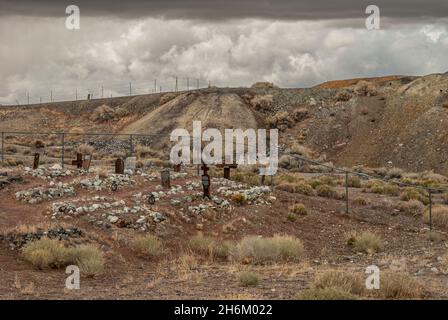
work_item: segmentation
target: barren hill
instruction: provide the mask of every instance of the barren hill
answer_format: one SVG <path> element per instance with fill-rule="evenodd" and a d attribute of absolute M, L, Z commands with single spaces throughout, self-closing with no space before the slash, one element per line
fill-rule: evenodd
<path fill-rule="evenodd" d="M 422 77 L 395 76 L 379 78 L 332 81 L 312 88 L 300 89 L 287 89 L 258 85 L 251 88 L 213 88 L 184 92 L 156 94 L 86 101 L 51 103 L 39 105 L 0 107 L 0 131 L 55 131 L 136 133 L 161 135 L 154 147 L 165 150 L 169 148 L 168 140 L 170 131 L 175 128 L 185 128 L 191 130 L 192 120 L 202 120 L 203 127 L 232 128 L 280 128 L 281 151 L 285 154 L 294 143 L 303 144 L 311 149 L 314 157 L 345 166 L 363 165 L 375 167 L 394 166 L 413 171 L 433 169 L 442 173 L 448 173 L 448 164 L 446 156 L 448 152 L 448 74 L 435 74 Z"/>

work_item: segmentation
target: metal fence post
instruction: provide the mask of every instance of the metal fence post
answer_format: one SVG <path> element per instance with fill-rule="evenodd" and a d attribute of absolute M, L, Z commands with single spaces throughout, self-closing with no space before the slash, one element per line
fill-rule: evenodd
<path fill-rule="evenodd" d="M 432 190 L 430 189 L 428 189 L 429 199 L 429 217 L 430 231 L 432 231 Z"/>
<path fill-rule="evenodd" d="M 132 157 L 134 152 L 133 141 L 133 136 L 131 133 L 130 138 L 130 157 Z"/>
<path fill-rule="evenodd" d="M 1 132 L 1 160 L 3 164 L 4 161 L 4 132 Z"/>
<path fill-rule="evenodd" d="M 62 141 L 61 152 L 61 156 L 62 168 L 64 168 L 64 163 L 65 147 L 65 134 L 66 133 L 62 132 Z"/>
<path fill-rule="evenodd" d="M 5 143 L 5 134 L 2 130 L 2 165 L 5 160 L 5 157 L 3 151 L 4 148 L 3 147 Z"/>
<path fill-rule="evenodd" d="M 348 176 L 349 178 L 348 172 L 345 172 L 345 190 L 346 210 L 346 214 L 350 213 L 349 212 L 349 191 L 348 186 L 349 182 L 348 181 Z"/>

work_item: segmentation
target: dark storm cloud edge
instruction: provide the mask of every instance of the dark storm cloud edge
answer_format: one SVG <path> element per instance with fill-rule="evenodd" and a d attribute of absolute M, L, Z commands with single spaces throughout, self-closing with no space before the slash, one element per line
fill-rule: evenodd
<path fill-rule="evenodd" d="M 64 15 L 66 6 L 74 3 L 80 7 L 82 14 L 90 16 L 110 16 L 128 19 L 154 16 L 159 17 L 186 19 L 203 19 L 207 20 L 218 19 L 261 18 L 286 20 L 295 19 L 311 20 L 316 19 L 333 19 L 356 18 L 363 14 L 367 5 L 374 4 L 380 7 L 382 16 L 397 18 L 448 17 L 448 0 L 341 0 L 337 1 L 309 0 L 300 1 L 288 0 L 155 0 L 144 1 L 132 0 L 127 1 L 117 0 L 78 0 L 64 1 L 56 0 L 52 1 L 48 0 L 39 1 L 25 0 L 0 0 L 0 16 L 15 15 L 54 17 Z"/>

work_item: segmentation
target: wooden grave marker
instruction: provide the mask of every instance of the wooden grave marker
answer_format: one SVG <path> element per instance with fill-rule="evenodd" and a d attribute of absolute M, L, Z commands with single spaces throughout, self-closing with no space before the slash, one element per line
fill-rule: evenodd
<path fill-rule="evenodd" d="M 82 168 L 87 171 L 89 170 L 91 162 L 92 156 L 93 155 L 84 155 L 84 159 L 82 163 Z"/>
<path fill-rule="evenodd" d="M 208 174 L 209 169 L 207 165 L 205 164 L 203 164 L 201 168 L 202 172 L 202 176 L 201 180 L 203 187 L 203 198 L 208 197 L 206 198 L 211 198 L 210 193 L 210 177 Z"/>
<path fill-rule="evenodd" d="M 77 169 L 81 169 L 83 165 L 83 157 L 82 153 L 77 153 L 76 156 L 77 159 L 76 160 L 72 160 L 72 165 L 76 165 Z"/>
<path fill-rule="evenodd" d="M 123 159 L 119 158 L 117 158 L 115 162 L 115 174 L 124 174 L 124 163 Z"/>
<path fill-rule="evenodd" d="M 163 188 L 169 188 L 171 187 L 170 182 L 170 173 L 169 169 L 163 169 L 165 170 L 161 170 L 161 184 Z"/>

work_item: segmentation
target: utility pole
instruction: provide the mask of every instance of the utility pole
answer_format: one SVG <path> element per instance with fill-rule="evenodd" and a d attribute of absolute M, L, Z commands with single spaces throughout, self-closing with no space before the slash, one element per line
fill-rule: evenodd
<path fill-rule="evenodd" d="M 187 90 L 189 90 L 189 79 L 187 76 Z"/>
<path fill-rule="evenodd" d="M 75 101 L 77 101 L 78 100 L 77 95 L 77 88 L 75 88 Z"/>
<path fill-rule="evenodd" d="M 197 89 L 199 89 L 199 79 L 195 79 L 197 80 Z"/>
<path fill-rule="evenodd" d="M 53 90 L 51 90 L 50 95 L 50 101 L 53 102 Z"/>
<path fill-rule="evenodd" d="M 211 88 L 211 81 L 209 79 L 209 82 L 208 87 Z"/>
<path fill-rule="evenodd" d="M 162 91 L 162 86 L 160 86 L 160 94 Z"/>
<path fill-rule="evenodd" d="M 104 96 L 104 89 L 102 85 L 101 87 L 101 98 L 105 97 Z"/>
<path fill-rule="evenodd" d="M 41 96 L 39 102 L 40 100 L 40 104 L 42 104 L 42 99 Z"/>
<path fill-rule="evenodd" d="M 129 83 L 129 96 L 133 95 L 132 94 L 132 85 L 130 81 Z"/>
<path fill-rule="evenodd" d="M 177 76 L 176 76 L 175 80 L 176 78 L 175 85 L 175 92 L 179 91 L 178 90 L 178 78 Z"/>
<path fill-rule="evenodd" d="M 29 93 L 27 90 L 27 104 L 29 105 L 30 104 L 29 97 Z"/>
<path fill-rule="evenodd" d="M 154 93 L 157 93 L 157 79 L 154 79 Z"/>

